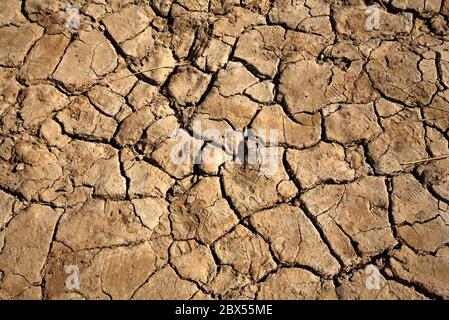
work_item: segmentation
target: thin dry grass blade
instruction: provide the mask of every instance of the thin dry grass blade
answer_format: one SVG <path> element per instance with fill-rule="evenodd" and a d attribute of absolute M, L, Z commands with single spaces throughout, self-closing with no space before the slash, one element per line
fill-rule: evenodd
<path fill-rule="evenodd" d="M 136 75 L 161 69 L 168 68 L 173 68 L 177 67 L 186 66 L 190 64 L 191 63 L 185 62 L 183 63 L 178 63 L 173 65 L 167 66 L 161 66 L 148 69 L 137 72 L 132 73 L 126 76 L 110 80 L 108 81 L 111 82 L 122 80 Z"/>
<path fill-rule="evenodd" d="M 411 165 L 423 163 L 433 161 L 442 160 L 448 158 L 449 158 L 449 154 L 445 155 L 443 155 L 435 157 L 418 160 L 409 162 L 401 163 L 401 165 Z"/>

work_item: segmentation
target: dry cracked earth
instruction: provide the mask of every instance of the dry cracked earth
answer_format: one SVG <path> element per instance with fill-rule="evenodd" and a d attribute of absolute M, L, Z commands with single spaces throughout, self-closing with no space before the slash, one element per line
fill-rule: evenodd
<path fill-rule="evenodd" d="M 0 13 L 0 299 L 449 299 L 449 208 L 449 0 L 392 0 L 379 2 L 314 0 L 164 0 L 143 1 L 135 0 L 1 0 Z M 220 143 L 194 130 L 193 122 L 219 130 L 278 129 L 276 171 L 273 175 L 260 174 L 260 165 L 231 161 L 233 157 Z M 174 164 L 169 155 L 175 145 L 170 136 L 175 129 L 183 129 L 204 149 L 217 156 L 214 161 Z M 376 5 L 380 20 L 376 28 L 367 28 L 367 21 L 377 19 L 365 6 Z M 73 16 L 67 6 L 79 7 L 79 21 L 68 23 Z"/>

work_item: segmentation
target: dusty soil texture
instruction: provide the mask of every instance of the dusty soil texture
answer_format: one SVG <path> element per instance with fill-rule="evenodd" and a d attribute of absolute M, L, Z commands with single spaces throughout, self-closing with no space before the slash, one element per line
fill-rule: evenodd
<path fill-rule="evenodd" d="M 381 2 L 313 0 L 91 0 L 1 0 L 0 9 L 0 299 L 449 299 L 449 284 L 449 0 L 390 0 Z M 223 139 L 202 134 L 207 129 L 239 131 L 244 129 L 277 130 L 278 136 L 267 148 L 278 155 L 268 163 L 277 169 L 270 174 L 262 173 L 262 162 L 238 162 Z M 170 137 L 176 129 L 184 129 L 190 142 L 211 156 L 207 161 L 174 163 L 172 155 L 178 144 Z M 249 150 L 247 138 L 241 145 Z"/>

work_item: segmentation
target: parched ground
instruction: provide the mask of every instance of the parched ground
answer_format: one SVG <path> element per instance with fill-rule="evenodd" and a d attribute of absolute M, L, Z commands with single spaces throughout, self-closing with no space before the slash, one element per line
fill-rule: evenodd
<path fill-rule="evenodd" d="M 449 0 L 332 1 L 328 0 L 155 0 L 151 1 L 127 0 L 0 0 L 0 299 L 430 299 L 449 298 L 449 20 Z M 203 134 L 205 129 L 244 130 L 278 130 L 278 140 L 269 147 L 277 152 L 274 174 L 261 174 L 261 163 L 238 163 L 222 144 L 224 137 L 214 140 Z M 177 129 L 184 129 L 190 140 L 217 158 L 197 163 L 173 163 L 171 155 L 177 143 L 169 137 Z"/>

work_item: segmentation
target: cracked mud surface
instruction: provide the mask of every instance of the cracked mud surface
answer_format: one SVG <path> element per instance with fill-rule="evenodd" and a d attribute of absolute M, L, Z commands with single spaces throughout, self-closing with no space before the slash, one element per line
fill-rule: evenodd
<path fill-rule="evenodd" d="M 379 4 L 380 28 L 367 31 L 364 1 L 288 0 L 165 0 L 91 0 L 2 0 L 0 10 L 0 299 L 449 299 L 449 129 L 449 0 L 389 0 Z M 279 131 L 275 175 L 260 175 L 258 166 L 227 161 L 175 164 L 169 159 L 175 143 L 169 137 L 175 129 L 185 129 L 203 150 L 225 154 L 219 143 L 212 142 L 195 131 L 195 120 L 204 128 L 231 129 L 275 129 Z M 80 27 L 76 30 L 64 27 L 69 3 L 80 7 Z M 67 288 L 67 266 L 79 267 L 80 288 Z M 379 288 L 367 287 L 368 270 L 374 266 L 379 270 Z"/>

